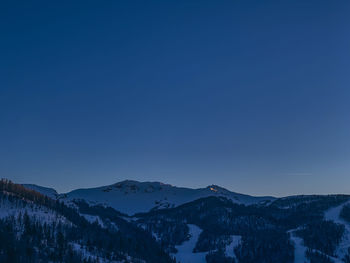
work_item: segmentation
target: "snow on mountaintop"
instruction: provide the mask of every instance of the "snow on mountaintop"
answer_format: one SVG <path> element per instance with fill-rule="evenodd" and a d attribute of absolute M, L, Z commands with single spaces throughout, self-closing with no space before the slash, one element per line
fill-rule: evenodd
<path fill-rule="evenodd" d="M 129 214 L 130 215 L 141 212 L 147 212 L 152 209 L 172 208 L 185 203 L 193 201 L 200 198 L 211 196 L 223 196 L 237 203 L 246 204 L 255 204 L 274 200 L 276 198 L 270 197 L 256 197 L 235 193 L 223 188 L 213 185 L 203 188 L 195 189 L 180 187 L 176 187 L 171 185 L 158 182 L 142 182 L 127 180 L 112 185 L 94 188 L 84 189 L 78 189 L 63 195 L 67 200 L 79 199 L 83 199 L 93 204 L 101 204 L 110 206 L 123 213 Z"/>

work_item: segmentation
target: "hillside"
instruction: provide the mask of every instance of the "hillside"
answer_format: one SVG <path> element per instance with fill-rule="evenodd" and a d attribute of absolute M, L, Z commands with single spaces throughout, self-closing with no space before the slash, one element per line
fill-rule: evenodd
<path fill-rule="evenodd" d="M 0 262 L 126 262 L 164 262 L 173 262 L 170 256 L 162 250 L 159 244 L 154 240 L 150 234 L 118 217 L 118 221 L 99 221 L 99 217 L 94 217 L 80 213 L 75 207 L 66 205 L 60 201 L 52 199 L 38 192 L 6 180 L 0 180 Z"/>
<path fill-rule="evenodd" d="M 31 185 L 19 185 L 3 179 L 0 183 L 0 249 L 0 262 L 71 262 L 127 262 L 234 263 L 302 263 L 306 262 L 313 263 L 350 263 L 350 231 L 350 195 L 311 195 L 291 196 L 282 198 L 256 197 L 234 193 L 214 185 L 200 189 L 181 188 L 159 183 L 143 183 L 132 181 L 125 181 L 110 186 L 73 191 L 67 194 L 57 194 L 55 190 Z M 164 201 L 161 203 L 153 203 L 155 199 Z"/>

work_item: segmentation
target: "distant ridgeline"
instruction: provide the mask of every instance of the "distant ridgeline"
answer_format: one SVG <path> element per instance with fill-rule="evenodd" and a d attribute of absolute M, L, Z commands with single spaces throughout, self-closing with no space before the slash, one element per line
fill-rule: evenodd
<path fill-rule="evenodd" d="M 196 263 L 226 263 L 240 262 L 244 263 L 341 262 L 350 263 L 350 195 L 316 195 L 294 196 L 282 198 L 264 197 L 255 197 L 234 193 L 216 186 L 199 189 L 180 188 L 158 183 L 143 183 L 132 181 L 124 181 L 111 186 L 89 189 L 76 190 L 64 195 L 57 194 L 55 190 L 33 185 L 19 185 L 4 179 L 0 181 L 0 262 L 144 262 L 165 263 L 169 262 Z"/>

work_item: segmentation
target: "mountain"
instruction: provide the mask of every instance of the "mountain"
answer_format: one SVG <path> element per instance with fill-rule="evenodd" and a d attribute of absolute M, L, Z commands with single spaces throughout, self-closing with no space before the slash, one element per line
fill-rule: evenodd
<path fill-rule="evenodd" d="M 32 185 L 19 185 L 6 180 L 0 180 L 0 262 L 73 262 L 156 263 L 160 262 L 179 263 L 306 263 L 350 263 L 350 195 L 302 195 L 279 198 L 267 197 L 256 197 L 235 193 L 215 185 L 199 189 L 182 188 L 155 182 L 125 181 L 108 186 L 88 189 L 78 189 L 66 194 L 58 194 L 53 189 Z"/>
<path fill-rule="evenodd" d="M 68 200 L 81 199 L 85 200 L 93 204 L 103 204 L 111 207 L 123 213 L 130 215 L 142 212 L 147 212 L 151 210 L 158 209 L 172 208 L 204 197 L 214 196 L 218 197 L 221 196 L 227 198 L 235 203 L 249 205 L 267 203 L 276 199 L 273 197 L 255 197 L 247 195 L 235 193 L 215 185 L 212 185 L 205 188 L 195 189 L 174 186 L 157 182 L 142 182 L 127 180 L 115 184 L 96 188 L 82 189 L 75 190 L 61 196 Z"/>
<path fill-rule="evenodd" d="M 29 263 L 36 262 L 76 262 L 95 263 L 99 262 L 130 263 L 160 262 L 175 263 L 171 256 L 165 252 L 157 242 L 153 239 L 152 235 L 119 217 L 117 212 L 112 220 L 102 219 L 104 215 L 96 216 L 81 213 L 75 206 L 68 206 L 58 200 L 55 200 L 32 189 L 44 190 L 45 194 L 53 192 L 41 187 L 31 187 L 15 184 L 7 180 L 0 180 L 0 262 L 14 263 L 19 262 Z"/>
<path fill-rule="evenodd" d="M 42 194 L 51 198 L 56 199 L 58 196 L 58 194 L 56 190 L 55 189 L 46 187 L 40 186 L 33 184 L 22 184 L 24 187 L 38 192 Z"/>

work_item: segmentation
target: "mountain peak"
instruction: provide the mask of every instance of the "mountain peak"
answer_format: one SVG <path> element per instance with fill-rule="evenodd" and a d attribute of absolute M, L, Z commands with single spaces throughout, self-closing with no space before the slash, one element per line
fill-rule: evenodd
<path fill-rule="evenodd" d="M 146 181 L 143 182 L 134 180 L 127 180 L 129 179 L 118 182 L 112 185 L 156 185 L 171 186 L 170 184 L 162 183 L 164 182 L 152 181 L 154 182 Z"/>
<path fill-rule="evenodd" d="M 69 200 L 78 199 L 83 199 L 89 202 L 96 203 L 105 204 L 114 208 L 119 211 L 130 215 L 141 212 L 147 212 L 153 209 L 159 209 L 175 207 L 185 203 L 193 201 L 197 199 L 212 196 L 223 196 L 237 203 L 246 204 L 252 204 L 259 203 L 262 201 L 275 199 L 268 197 L 255 197 L 247 195 L 235 193 L 217 185 L 209 185 L 208 187 L 195 189 L 191 188 L 179 187 L 174 186 L 160 182 L 141 182 L 133 180 L 125 180 L 111 185 L 87 189 L 78 189 L 66 194 Z"/>
<path fill-rule="evenodd" d="M 222 187 L 214 184 L 210 185 L 205 188 L 208 189 L 213 192 L 218 193 L 234 193 L 230 191 L 225 188 Z"/>

